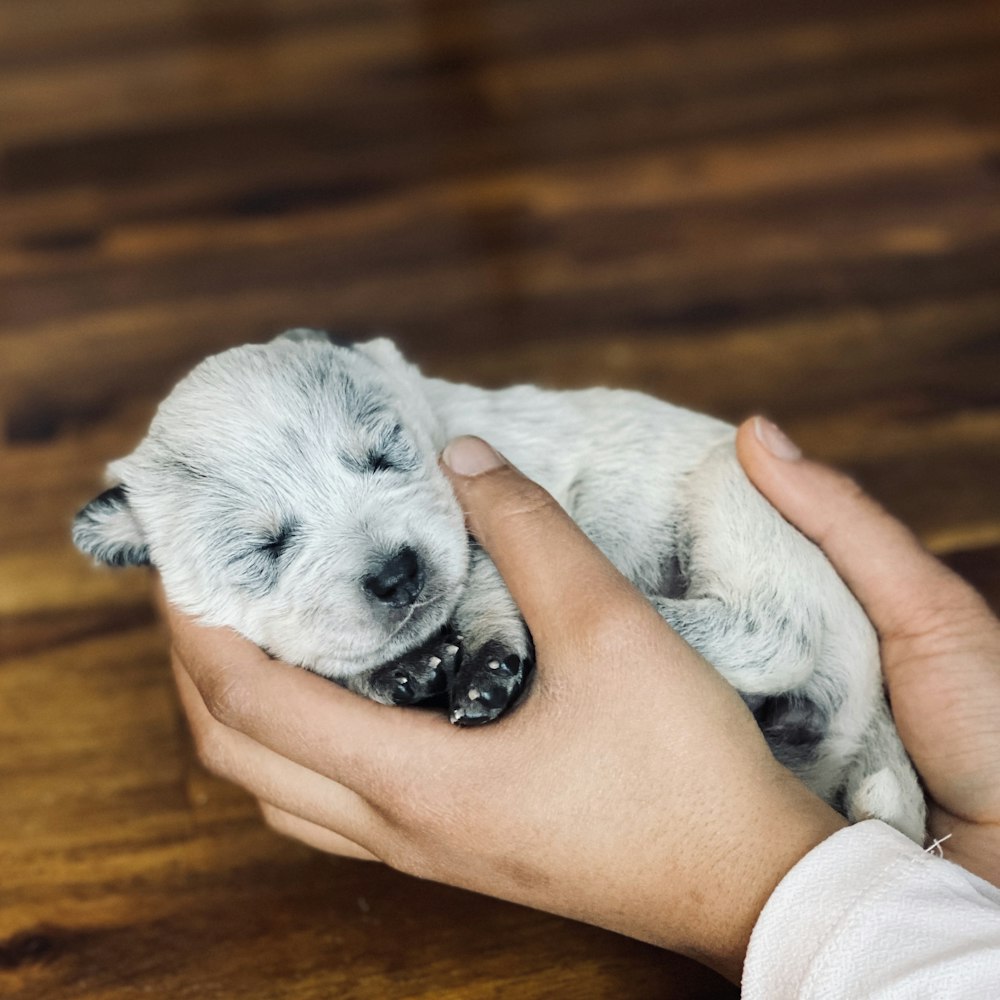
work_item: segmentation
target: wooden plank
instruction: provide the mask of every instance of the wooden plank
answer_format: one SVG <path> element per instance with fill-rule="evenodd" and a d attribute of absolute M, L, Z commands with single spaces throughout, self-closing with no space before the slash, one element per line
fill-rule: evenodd
<path fill-rule="evenodd" d="M 300 324 L 396 333 L 403 348 L 431 374 L 495 386 L 524 380 L 562 387 L 604 384 L 635 388 L 734 420 L 763 409 L 812 454 L 847 468 L 1000 609 L 1000 25 L 994 0 L 919 0 L 904 11 L 886 0 L 663 3 L 659 0 L 281 0 L 160 0 L 124 5 L 116 0 L 5 0 L 0 7 L 0 780 L 0 993 L 18 1000 L 107 1000 L 137 996 L 266 998 L 717 997 L 736 994 L 695 964 L 608 933 L 398 875 L 379 866 L 322 857 L 268 833 L 247 796 L 206 775 L 195 761 L 168 674 L 166 642 L 150 611 L 146 574 L 94 569 L 69 545 L 72 513 L 100 488 L 103 464 L 131 449 L 171 383 L 203 355 Z"/>

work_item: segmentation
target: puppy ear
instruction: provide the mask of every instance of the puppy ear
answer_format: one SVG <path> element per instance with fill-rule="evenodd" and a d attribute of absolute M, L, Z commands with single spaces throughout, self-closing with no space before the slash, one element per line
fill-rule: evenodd
<path fill-rule="evenodd" d="M 403 356 L 393 341 L 385 337 L 381 337 L 376 339 L 357 344 L 356 348 L 368 356 L 385 370 L 400 369 L 407 369 L 413 367 Z"/>
<path fill-rule="evenodd" d="M 73 541 L 80 550 L 92 556 L 100 562 L 113 566 L 148 565 L 150 561 L 148 547 L 128 500 L 127 491 L 124 485 L 119 485 L 105 491 L 80 510 L 73 522 Z"/>
<path fill-rule="evenodd" d="M 343 336 L 333 335 L 326 331 L 309 328 L 296 328 L 288 330 L 274 338 L 272 342 L 287 341 L 296 343 L 309 342 L 316 342 L 329 343 L 341 347 L 354 347 L 353 341 Z"/>

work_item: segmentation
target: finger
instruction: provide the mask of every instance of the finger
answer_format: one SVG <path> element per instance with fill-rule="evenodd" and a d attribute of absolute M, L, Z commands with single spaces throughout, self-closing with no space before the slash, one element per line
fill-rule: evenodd
<path fill-rule="evenodd" d="M 567 618 L 575 613 L 589 619 L 595 605 L 635 594 L 632 588 L 547 491 L 521 474 L 479 438 L 463 437 L 453 440 L 442 453 L 442 463 L 465 513 L 471 531 L 495 563 L 538 644 L 544 644 L 549 634 L 564 636 L 572 624 Z"/>
<path fill-rule="evenodd" d="M 261 745 L 362 795 L 368 802 L 385 803 L 430 761 L 450 759 L 467 749 L 456 744 L 461 735 L 438 714 L 402 711 L 366 700 L 317 675 L 271 659 L 257 647 L 228 629 L 204 627 L 168 604 L 159 585 L 153 595 L 174 639 L 174 652 L 195 685 L 207 712 L 226 728 L 243 733 Z"/>
<path fill-rule="evenodd" d="M 289 813 L 340 836 L 356 845 L 376 845 L 382 833 L 382 823 L 374 810 L 357 792 L 277 754 L 243 733 L 228 728 L 218 722 L 208 711 L 195 684 L 178 658 L 174 657 L 172 666 L 178 691 L 201 760 L 211 772 L 244 788 L 256 797 L 285 813 Z"/>
<path fill-rule="evenodd" d="M 758 416 L 743 423 L 737 434 L 737 454 L 750 480 L 783 516 L 821 548 L 863 606 L 883 636 L 911 634 L 929 624 L 924 617 L 942 609 L 981 604 L 974 591 L 922 547 L 914 535 L 844 474 L 801 457 L 796 447 L 771 423 Z"/>
<path fill-rule="evenodd" d="M 350 840 L 324 827 L 288 812 L 262 799 L 259 803 L 262 815 L 269 827 L 278 833 L 330 854 L 361 860 L 374 861 L 380 860 L 374 854 Z"/>
<path fill-rule="evenodd" d="M 212 717 L 182 663 L 175 657 L 172 665 L 179 695 L 201 760 L 210 771 L 241 786 L 255 796 L 286 812 L 290 812 L 360 841 L 369 842 L 375 835 L 377 821 L 369 805 L 355 792 L 277 754 L 237 731 L 228 729 Z"/>

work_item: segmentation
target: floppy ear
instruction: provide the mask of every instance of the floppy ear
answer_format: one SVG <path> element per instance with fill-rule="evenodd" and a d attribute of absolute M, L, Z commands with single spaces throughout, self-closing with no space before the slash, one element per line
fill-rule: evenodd
<path fill-rule="evenodd" d="M 354 347 L 353 341 L 341 335 L 332 335 L 326 331 L 308 328 L 295 328 L 284 332 L 275 337 L 272 342 L 283 341 L 287 340 L 296 343 L 315 341 L 328 343 L 342 347 Z"/>
<path fill-rule="evenodd" d="M 371 359 L 380 369 L 383 375 L 395 388 L 400 415 L 411 429 L 422 428 L 430 435 L 426 443 L 428 447 L 443 447 L 444 441 L 434 444 L 442 429 L 438 418 L 427 395 L 427 382 L 416 365 L 406 360 L 393 341 L 384 337 L 357 344 L 355 350 Z"/>
<path fill-rule="evenodd" d="M 105 491 L 80 510 L 73 522 L 73 541 L 80 550 L 92 556 L 100 562 L 113 566 L 148 565 L 150 561 L 147 544 L 129 503 L 125 485 L 119 485 Z"/>
<path fill-rule="evenodd" d="M 357 349 L 368 356 L 387 372 L 401 372 L 411 370 L 416 371 L 416 367 L 406 360 L 393 341 L 386 337 L 380 337 L 356 345 Z"/>

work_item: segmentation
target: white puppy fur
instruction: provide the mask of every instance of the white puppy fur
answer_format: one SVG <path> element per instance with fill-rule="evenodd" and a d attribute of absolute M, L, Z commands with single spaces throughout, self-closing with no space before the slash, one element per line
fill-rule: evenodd
<path fill-rule="evenodd" d="M 734 685 L 754 713 L 776 756 L 850 819 L 882 818 L 919 842 L 924 836 L 924 804 L 919 784 L 893 726 L 882 689 L 876 636 L 865 615 L 819 550 L 778 516 L 749 483 L 735 458 L 733 427 L 634 392 L 599 389 L 561 393 L 525 386 L 492 392 L 424 377 L 386 339 L 344 346 L 315 331 L 297 330 L 264 345 L 243 346 L 204 360 L 162 403 L 146 437 L 132 454 L 109 465 L 111 488 L 79 512 L 73 535 L 78 547 L 109 564 L 152 563 L 159 569 L 169 601 L 208 624 L 231 627 L 274 655 L 322 674 L 376 700 L 403 705 L 437 696 L 448 700 L 453 721 L 467 725 L 495 718 L 517 698 L 531 666 L 531 639 L 493 564 L 467 536 L 461 511 L 436 459 L 442 446 L 459 433 L 480 435 L 546 488 L 672 626 Z"/>

